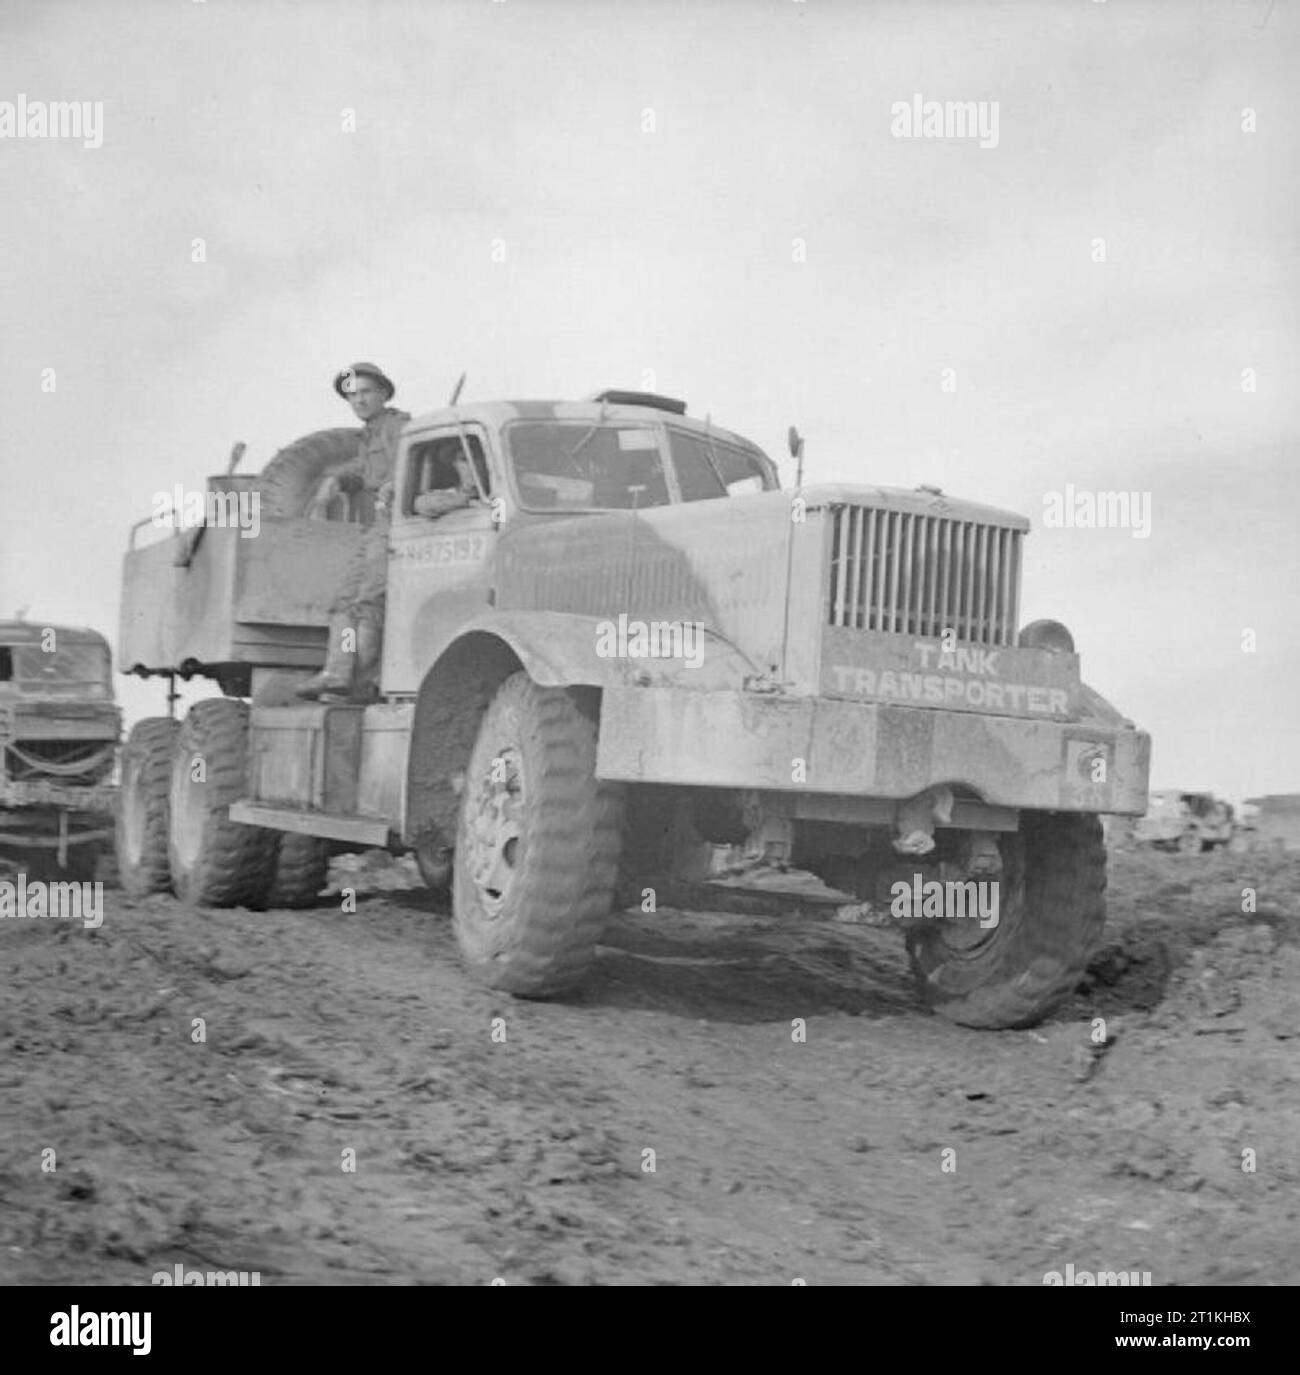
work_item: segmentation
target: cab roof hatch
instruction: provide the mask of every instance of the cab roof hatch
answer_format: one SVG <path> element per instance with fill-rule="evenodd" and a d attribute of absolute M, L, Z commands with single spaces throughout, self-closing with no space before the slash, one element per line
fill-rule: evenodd
<path fill-rule="evenodd" d="M 687 412 L 685 401 L 647 392 L 613 389 L 607 389 L 591 396 L 587 399 L 594 402 L 622 405 L 640 406 L 663 410 L 674 414 L 683 415 Z"/>

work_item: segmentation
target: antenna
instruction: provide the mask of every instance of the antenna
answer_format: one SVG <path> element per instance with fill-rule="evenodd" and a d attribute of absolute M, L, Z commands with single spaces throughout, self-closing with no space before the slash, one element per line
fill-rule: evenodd
<path fill-rule="evenodd" d="M 450 407 L 454 407 L 457 403 L 466 379 L 466 373 L 462 372 L 454 388 L 448 404 Z"/>
<path fill-rule="evenodd" d="M 787 529 L 787 548 L 780 672 L 783 680 L 787 678 L 787 662 L 791 593 L 793 569 L 794 513 L 792 509 L 791 521 Z M 795 426 L 791 425 L 788 431 L 788 444 L 791 455 L 796 459 L 796 501 L 802 491 L 804 442 Z"/>

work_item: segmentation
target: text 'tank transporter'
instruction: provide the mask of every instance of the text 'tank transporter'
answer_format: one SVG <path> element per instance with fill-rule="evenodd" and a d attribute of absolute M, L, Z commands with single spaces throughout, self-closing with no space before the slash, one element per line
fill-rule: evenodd
<path fill-rule="evenodd" d="M 524 996 L 555 996 L 581 980 L 623 883 L 642 889 L 689 867 L 713 844 L 739 845 L 875 902 L 902 878 L 999 885 L 997 925 L 918 915 L 901 923 L 921 991 L 932 1007 L 969 1026 L 1015 1026 L 1036 1022 L 1075 986 L 1104 920 L 1105 857 L 1099 816 L 1146 811 L 1149 739 L 1082 681 L 1070 633 L 1054 620 L 1017 625 L 1024 518 L 932 492 L 828 484 L 781 492 L 773 463 L 747 440 L 686 415 L 682 404 L 642 393 L 606 393 L 588 402 L 469 403 L 412 419 L 402 437 L 393 503 L 380 692 L 373 703 L 294 704 L 291 686 L 321 666 L 330 601 L 358 528 L 347 520 L 306 520 L 292 484 L 264 480 L 305 454 L 315 481 L 334 452 L 310 435 L 257 476 L 209 479 L 214 493 L 264 492 L 257 538 L 217 523 L 126 554 L 120 664 L 126 672 L 211 676 L 226 696 L 195 704 L 182 724 L 160 716 L 136 724 L 124 754 L 120 870 L 135 892 L 168 887 L 204 905 L 292 905 L 314 900 L 333 849 L 381 846 L 412 850 L 431 885 L 450 886 L 454 927 L 465 960 L 487 984 Z M 432 522 L 413 508 L 457 456 L 471 458 L 479 499 Z"/>

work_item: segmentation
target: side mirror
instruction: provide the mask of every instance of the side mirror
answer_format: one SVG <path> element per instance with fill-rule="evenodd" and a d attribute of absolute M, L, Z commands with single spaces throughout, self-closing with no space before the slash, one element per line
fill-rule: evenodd
<path fill-rule="evenodd" d="M 801 455 L 804 441 L 802 437 L 795 426 L 791 425 L 788 431 L 788 444 L 790 455 L 797 460 Z"/>

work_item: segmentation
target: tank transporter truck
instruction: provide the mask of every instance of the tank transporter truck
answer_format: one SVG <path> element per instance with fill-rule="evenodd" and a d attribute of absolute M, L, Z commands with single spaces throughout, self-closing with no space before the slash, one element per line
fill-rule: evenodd
<path fill-rule="evenodd" d="M 215 680 L 224 695 L 195 703 L 183 721 L 160 716 L 137 723 L 124 749 L 118 839 L 121 882 L 137 894 L 170 887 L 188 904 L 307 906 L 317 898 L 332 850 L 380 847 L 413 854 L 428 884 L 447 891 L 463 960 L 485 984 L 524 997 L 558 997 L 582 981 L 619 894 L 673 882 L 714 846 L 738 846 L 772 864 L 807 870 L 897 918 L 924 1001 L 937 1012 L 970 1027 L 1021 1027 L 1039 1021 L 1076 986 L 1104 923 L 1103 815 L 1140 816 L 1147 808 L 1149 738 L 1083 682 L 1071 633 L 1056 620 L 1018 625 L 1024 517 L 924 489 L 831 484 L 781 489 L 775 464 L 754 444 L 653 393 L 607 391 L 587 400 L 465 403 L 418 416 L 405 427 L 395 474 L 382 663 L 374 701 L 297 702 L 291 688 L 323 664 L 329 608 L 366 513 L 340 503 L 324 521 L 303 516 L 321 476 L 355 452 L 355 431 L 323 431 L 279 453 L 261 474 L 208 479 L 213 504 L 257 491 L 262 513 L 256 538 L 219 520 L 125 554 L 119 664 L 126 673 Z M 471 467 L 478 499 L 433 521 L 416 513 L 417 497 L 455 482 L 458 457 Z M 979 883 L 996 887 L 996 920 L 970 920 L 961 900 Z"/>

